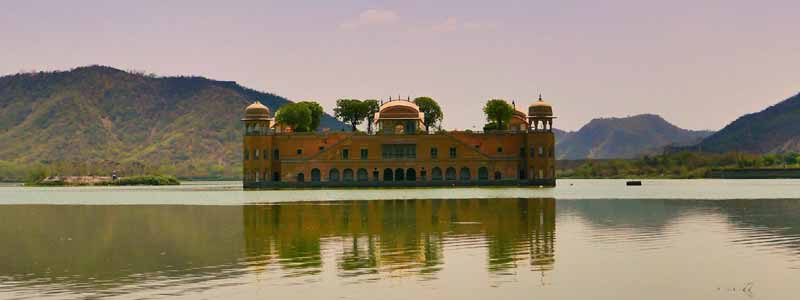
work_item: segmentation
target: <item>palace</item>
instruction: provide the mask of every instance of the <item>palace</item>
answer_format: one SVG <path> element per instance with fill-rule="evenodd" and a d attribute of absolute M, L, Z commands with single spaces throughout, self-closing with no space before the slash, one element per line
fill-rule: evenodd
<path fill-rule="evenodd" d="M 552 127 L 554 117 L 552 107 L 540 98 L 529 106 L 527 114 L 516 109 L 508 130 L 483 132 L 461 131 L 441 131 L 429 134 L 424 132 L 424 115 L 415 103 L 404 100 L 383 102 L 374 119 L 377 130 L 372 134 L 357 132 L 292 132 L 275 125 L 269 109 L 257 101 L 245 108 L 243 150 L 243 183 L 245 189 L 308 188 L 319 187 L 375 187 L 478 186 L 555 186 L 555 140 Z"/>

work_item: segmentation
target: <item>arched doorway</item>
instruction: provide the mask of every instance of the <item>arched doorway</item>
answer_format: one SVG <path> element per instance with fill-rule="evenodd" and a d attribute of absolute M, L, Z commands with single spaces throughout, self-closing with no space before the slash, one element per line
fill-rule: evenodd
<path fill-rule="evenodd" d="M 454 168 L 452 167 L 448 167 L 446 170 L 445 175 L 445 179 L 449 181 L 453 181 L 456 180 L 456 172 Z"/>
<path fill-rule="evenodd" d="M 347 182 L 353 181 L 354 177 L 354 173 L 352 169 L 346 168 L 348 169 L 344 169 L 343 174 L 343 180 Z"/>
<path fill-rule="evenodd" d="M 467 181 L 471 180 L 471 174 L 470 169 L 466 167 L 462 167 L 459 172 L 459 180 L 463 181 Z"/>
<path fill-rule="evenodd" d="M 321 174 L 319 169 L 315 168 L 311 170 L 311 178 L 312 182 L 319 182 L 321 179 Z"/>
<path fill-rule="evenodd" d="M 340 173 L 338 169 L 334 168 L 329 171 L 329 177 L 328 181 L 333 182 L 338 182 L 340 179 Z"/>
<path fill-rule="evenodd" d="M 304 180 L 304 173 L 298 173 L 297 176 L 297 182 L 304 182 L 305 178 Z"/>
<path fill-rule="evenodd" d="M 500 180 L 502 179 L 502 175 L 501 172 L 497 171 L 494 174 L 494 180 Z"/>
<path fill-rule="evenodd" d="M 383 181 L 393 181 L 393 170 L 388 168 L 384 170 L 383 175 Z"/>
<path fill-rule="evenodd" d="M 431 172 L 431 179 L 435 181 L 440 181 L 443 179 L 442 176 L 442 172 L 440 168 L 438 167 L 434 167 Z"/>
<path fill-rule="evenodd" d="M 404 175 L 404 171 L 402 168 L 398 168 L 397 170 L 396 168 L 394 175 L 395 181 L 403 181 L 405 176 Z"/>
<path fill-rule="evenodd" d="M 416 173 L 415 169 L 411 168 L 410 168 L 406 170 L 406 175 L 405 177 L 407 181 L 416 181 Z"/>
<path fill-rule="evenodd" d="M 478 171 L 478 179 L 481 180 L 488 180 L 488 169 L 485 167 L 480 167 Z"/>
<path fill-rule="evenodd" d="M 368 181 L 368 175 L 366 169 L 362 168 L 361 168 L 357 170 L 357 180 L 361 182 L 366 181 Z"/>

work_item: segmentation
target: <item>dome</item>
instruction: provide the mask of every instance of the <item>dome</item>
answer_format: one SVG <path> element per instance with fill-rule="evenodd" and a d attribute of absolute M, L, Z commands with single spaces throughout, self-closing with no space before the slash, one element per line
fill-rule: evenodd
<path fill-rule="evenodd" d="M 395 110 L 400 111 L 408 111 L 419 112 L 419 107 L 414 103 L 410 101 L 398 100 L 390 101 L 384 103 L 380 108 L 380 112 L 386 112 Z"/>
<path fill-rule="evenodd" d="M 245 108 L 245 118 L 242 120 L 270 120 L 270 112 L 269 108 L 265 106 L 258 101 L 256 101 Z"/>
<path fill-rule="evenodd" d="M 393 101 L 388 101 L 381 105 L 378 115 L 380 119 L 419 119 L 423 118 L 423 113 L 421 113 L 418 106 L 414 103 L 410 101 L 400 100 L 395 100 Z"/>
<path fill-rule="evenodd" d="M 542 100 L 541 95 L 540 95 L 538 100 L 529 106 L 528 117 L 552 117 L 553 115 L 552 106 L 548 103 Z"/>

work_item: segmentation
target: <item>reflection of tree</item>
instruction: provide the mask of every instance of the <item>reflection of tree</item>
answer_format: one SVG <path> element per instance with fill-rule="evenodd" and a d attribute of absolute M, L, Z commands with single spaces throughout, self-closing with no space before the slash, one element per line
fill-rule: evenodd
<path fill-rule="evenodd" d="M 438 200 L 391 200 L 282 203 L 269 205 L 244 206 L 246 244 L 250 255 L 269 255 L 270 251 L 277 251 L 278 264 L 288 269 L 303 269 L 302 274 L 318 272 L 322 265 L 320 251 L 324 244 L 321 240 L 333 237 L 342 242 L 342 249 L 337 261 L 340 275 L 346 277 L 387 272 L 397 276 L 438 272 L 443 261 L 444 241 L 449 238 L 462 239 L 486 238 L 488 242 L 489 269 L 495 271 L 514 268 L 519 260 L 529 258 L 534 270 L 550 269 L 553 263 L 555 220 L 555 201 L 551 199 L 490 199 Z"/>

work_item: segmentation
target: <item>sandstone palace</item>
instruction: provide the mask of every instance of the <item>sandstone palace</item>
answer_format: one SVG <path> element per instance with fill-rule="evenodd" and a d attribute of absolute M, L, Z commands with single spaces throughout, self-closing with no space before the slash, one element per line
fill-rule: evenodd
<path fill-rule="evenodd" d="M 442 131 L 427 133 L 423 130 L 424 115 L 415 103 L 407 100 L 394 100 L 382 103 L 373 120 L 376 129 L 374 133 L 321 131 L 297 132 L 275 123 L 268 108 L 257 101 L 247 107 L 244 115 L 243 164 L 244 189 L 344 187 L 416 187 L 441 186 L 555 186 L 554 135 L 552 129 L 554 116 L 551 106 L 540 98 L 528 107 L 527 113 L 515 109 L 507 129 L 480 132 L 466 131 Z"/>

